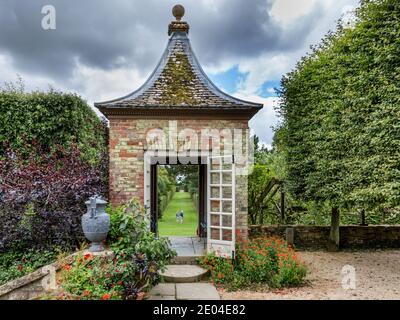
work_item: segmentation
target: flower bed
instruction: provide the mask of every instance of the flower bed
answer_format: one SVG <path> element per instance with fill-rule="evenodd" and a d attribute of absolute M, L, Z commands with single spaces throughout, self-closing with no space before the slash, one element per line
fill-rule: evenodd
<path fill-rule="evenodd" d="M 226 259 L 217 257 L 213 253 L 199 259 L 199 265 L 210 270 L 212 281 L 217 285 L 232 290 L 244 288 L 259 284 L 266 285 L 271 288 L 276 288 L 298 286 L 302 284 L 306 275 L 306 268 L 298 259 L 295 251 L 282 240 L 278 238 L 257 237 L 245 242 L 242 241 L 237 247 L 235 260 Z"/>
<path fill-rule="evenodd" d="M 166 238 L 157 239 L 153 233 L 148 230 L 148 222 L 145 217 L 143 210 L 137 201 L 133 200 L 128 204 L 115 209 L 107 208 L 110 214 L 111 226 L 108 242 L 113 253 L 113 258 L 101 256 L 95 256 L 91 254 L 79 255 L 64 265 L 63 270 L 59 273 L 58 281 L 63 290 L 56 299 L 103 300 L 117 300 L 122 299 L 127 300 L 142 299 L 148 289 L 159 281 L 158 271 L 163 269 L 175 253 L 170 249 Z"/>

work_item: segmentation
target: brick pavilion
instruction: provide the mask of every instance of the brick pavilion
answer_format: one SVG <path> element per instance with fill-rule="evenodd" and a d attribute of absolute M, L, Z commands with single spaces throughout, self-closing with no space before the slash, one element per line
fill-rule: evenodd
<path fill-rule="evenodd" d="M 214 250 L 224 257 L 234 254 L 235 240 L 238 234 L 247 238 L 247 190 L 248 144 L 249 138 L 248 121 L 262 108 L 261 104 L 241 100 L 224 93 L 213 84 L 202 69 L 191 47 L 189 39 L 189 24 L 181 20 L 185 12 L 181 5 L 173 7 L 173 13 L 176 19 L 169 24 L 168 31 L 169 38 L 167 46 L 158 64 L 146 82 L 137 90 L 121 98 L 94 104 L 109 119 L 110 133 L 109 146 L 110 168 L 109 178 L 110 186 L 109 194 L 111 205 L 119 205 L 136 197 L 144 204 L 151 222 L 150 227 L 157 233 L 157 166 L 161 164 L 199 164 L 199 227 L 202 237 L 206 238 L 208 250 Z M 240 149 L 238 157 L 235 153 L 234 148 Z"/>

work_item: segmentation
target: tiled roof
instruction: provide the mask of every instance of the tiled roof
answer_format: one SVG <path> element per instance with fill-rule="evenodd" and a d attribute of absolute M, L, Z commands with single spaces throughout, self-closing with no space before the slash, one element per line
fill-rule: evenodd
<path fill-rule="evenodd" d="M 260 104 L 244 101 L 233 97 L 221 91 L 211 82 L 202 69 L 191 48 L 190 42 L 187 35 L 187 31 L 177 30 L 172 33 L 166 49 L 160 61 L 150 77 L 139 89 L 124 97 L 110 101 L 94 104 L 103 112 L 113 108 L 124 109 L 134 109 L 138 108 L 143 109 L 213 109 L 217 108 L 226 109 L 248 109 L 253 110 L 252 114 L 256 112 L 263 106 Z"/>

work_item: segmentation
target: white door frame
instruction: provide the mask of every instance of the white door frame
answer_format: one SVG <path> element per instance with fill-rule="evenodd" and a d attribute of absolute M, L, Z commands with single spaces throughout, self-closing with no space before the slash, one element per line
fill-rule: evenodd
<path fill-rule="evenodd" d="M 207 252 L 213 252 L 218 256 L 229 258 L 234 258 L 235 254 L 236 234 L 236 204 L 235 200 L 236 186 L 236 181 L 234 157 L 225 155 L 223 156 L 208 156 L 207 173 L 207 241 Z M 219 240 L 211 239 L 211 230 L 213 226 L 211 226 L 211 214 L 220 216 L 219 226 L 214 226 L 214 229 L 219 229 L 220 235 Z M 231 187 L 231 198 L 224 199 L 222 188 L 225 187 Z M 219 201 L 220 203 L 218 212 L 213 213 L 211 209 L 211 201 Z M 223 159 L 229 158 L 231 162 L 231 170 L 223 170 Z M 224 212 L 223 207 L 223 201 L 231 201 L 231 213 Z M 212 170 L 211 163 L 212 159 L 218 159 L 220 162 L 220 166 L 219 170 Z M 223 173 L 231 173 L 231 184 L 223 184 Z M 215 199 L 211 197 L 211 188 L 213 187 L 219 188 L 219 197 Z M 231 216 L 231 227 L 223 226 L 223 225 L 223 216 Z M 231 230 L 231 240 L 223 240 L 223 230 Z M 211 173 L 219 173 L 219 183 L 212 184 Z"/>

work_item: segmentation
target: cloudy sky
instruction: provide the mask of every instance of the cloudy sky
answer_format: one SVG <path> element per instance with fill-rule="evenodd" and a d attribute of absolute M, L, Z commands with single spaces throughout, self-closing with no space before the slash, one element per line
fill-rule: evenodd
<path fill-rule="evenodd" d="M 206 72 L 215 83 L 226 92 L 237 97 L 256 102 L 262 102 L 265 106 L 250 123 L 251 127 L 266 145 L 271 145 L 273 133 L 272 128 L 277 122 L 273 107 L 277 103 L 273 88 L 278 87 L 282 75 L 291 70 L 300 57 L 304 55 L 312 44 L 317 44 L 322 36 L 330 29 L 334 28 L 338 19 L 356 7 L 359 0 L 122 0 L 83 0 L 79 1 L 57 0 L 0 0 L 0 82 L 15 81 L 18 74 L 23 78 L 27 90 L 54 88 L 78 93 L 90 103 L 120 97 L 136 89 L 146 80 L 158 61 L 167 43 L 167 25 L 172 20 L 171 7 L 179 2 L 187 8 L 184 20 L 191 24 L 190 37 L 193 49 Z M 53 5 L 56 11 L 56 30 L 42 30 L 42 8 L 46 5 Z"/>

